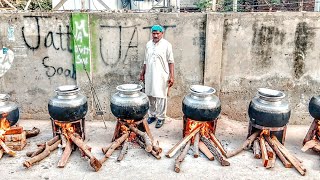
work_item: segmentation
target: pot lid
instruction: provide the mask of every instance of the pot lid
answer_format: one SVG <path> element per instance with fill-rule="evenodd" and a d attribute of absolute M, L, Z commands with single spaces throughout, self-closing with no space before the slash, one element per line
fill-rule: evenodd
<path fill-rule="evenodd" d="M 191 85 L 190 87 L 190 91 L 195 93 L 204 94 L 212 94 L 216 92 L 217 91 L 213 88 L 208 86 L 198 85 Z"/>
<path fill-rule="evenodd" d="M 60 86 L 55 90 L 61 92 L 72 91 L 80 89 L 75 85 L 62 85 L 64 86 Z"/>
<path fill-rule="evenodd" d="M 285 94 L 283 92 L 276 90 L 265 88 L 258 88 L 258 91 L 259 95 L 266 97 L 272 98 L 281 99 L 285 97 Z"/>

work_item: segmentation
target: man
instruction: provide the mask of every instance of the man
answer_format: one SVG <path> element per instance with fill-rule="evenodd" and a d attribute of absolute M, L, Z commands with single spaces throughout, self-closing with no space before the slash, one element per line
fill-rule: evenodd
<path fill-rule="evenodd" d="M 172 46 L 167 40 L 163 39 L 163 35 L 164 31 L 163 27 L 159 25 L 154 25 L 151 29 L 152 35 L 152 39 L 146 44 L 144 64 L 140 76 L 140 80 L 145 82 L 145 93 L 148 95 L 150 103 L 148 123 L 150 124 L 157 120 L 155 127 L 160 128 L 164 124 L 166 116 L 167 104 L 167 98 L 168 88 L 172 86 L 174 82 L 174 61 L 172 49 Z"/>

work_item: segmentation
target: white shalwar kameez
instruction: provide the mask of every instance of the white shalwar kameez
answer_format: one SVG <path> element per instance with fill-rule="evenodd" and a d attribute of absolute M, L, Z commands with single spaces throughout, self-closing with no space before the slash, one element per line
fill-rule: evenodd
<path fill-rule="evenodd" d="M 167 97 L 169 74 L 170 74 L 169 69 L 169 63 L 174 63 L 174 61 L 172 49 L 172 45 L 166 40 L 162 38 L 158 43 L 154 43 L 152 39 L 146 44 L 144 65 L 146 65 L 145 78 L 145 93 L 149 98 L 150 104 L 149 113 L 149 117 L 156 117 L 163 120 L 166 116 L 167 104 Z"/>

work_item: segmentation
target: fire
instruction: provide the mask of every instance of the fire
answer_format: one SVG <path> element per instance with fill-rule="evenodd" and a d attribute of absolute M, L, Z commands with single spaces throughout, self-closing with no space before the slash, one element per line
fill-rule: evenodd
<path fill-rule="evenodd" d="M 2 136 L 6 131 L 10 129 L 10 123 L 7 119 L 8 114 L 7 113 L 3 113 L 2 116 L 2 118 L 0 118 L 0 137 L 2 137 Z"/>
<path fill-rule="evenodd" d="M 207 137 L 208 139 L 210 136 L 211 131 L 212 133 L 213 128 L 212 124 L 209 122 L 207 122 L 195 121 L 188 118 L 186 123 L 185 136 L 187 136 L 189 134 L 195 129 L 199 126 L 203 126 L 200 129 L 200 135 L 203 136 Z"/>
<path fill-rule="evenodd" d="M 60 127 L 62 127 L 60 128 L 64 131 L 61 133 L 68 133 L 66 132 L 70 133 L 74 133 L 75 132 L 75 128 L 72 123 L 63 123 L 55 121 L 54 123 Z"/>

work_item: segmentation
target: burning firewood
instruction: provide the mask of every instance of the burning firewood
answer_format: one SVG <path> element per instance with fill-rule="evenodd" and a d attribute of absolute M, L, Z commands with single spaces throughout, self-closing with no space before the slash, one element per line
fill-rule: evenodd
<path fill-rule="evenodd" d="M 2 147 L 2 149 L 3 149 L 5 153 L 9 154 L 11 156 L 15 156 L 16 154 L 16 152 L 12 150 L 0 139 L 0 147 Z"/>
<path fill-rule="evenodd" d="M 233 151 L 227 153 L 226 156 L 228 158 L 234 156 L 238 154 L 249 147 L 257 137 L 258 137 L 260 132 L 258 131 L 254 133 L 248 138 L 247 139 L 242 145 L 240 148 Z"/>
<path fill-rule="evenodd" d="M 25 161 L 23 164 L 26 168 L 30 168 L 33 164 L 42 160 L 48 156 L 49 156 L 51 152 L 58 148 L 58 146 L 61 142 L 61 140 L 59 140 L 54 143 L 54 144 L 49 146 L 48 143 L 45 143 L 45 149 L 39 154 Z"/>
<path fill-rule="evenodd" d="M 190 147 L 191 141 L 189 140 L 185 146 L 183 150 L 180 155 L 176 158 L 175 163 L 175 164 L 174 168 L 175 172 L 179 173 L 180 171 L 180 166 L 186 155 Z"/>
<path fill-rule="evenodd" d="M 196 159 L 199 155 L 199 146 L 200 136 L 199 131 L 195 136 L 194 141 L 194 145 L 193 143 L 194 149 L 194 156 Z"/>
<path fill-rule="evenodd" d="M 147 152 L 151 152 L 153 148 L 152 145 L 151 139 L 150 138 L 147 134 L 146 132 L 143 132 L 139 130 L 135 127 L 131 125 L 129 125 L 129 127 L 132 131 L 141 136 L 144 140 L 146 146 L 145 149 Z"/>
<path fill-rule="evenodd" d="M 265 144 L 265 140 L 263 136 L 262 135 L 259 139 L 261 152 L 262 156 L 263 166 L 266 167 L 268 163 L 269 159 L 267 152 L 267 149 Z"/>
<path fill-rule="evenodd" d="M 292 165 L 284 156 L 280 151 L 278 147 L 275 144 L 270 137 L 271 136 L 265 136 L 264 135 L 265 139 L 272 148 L 283 164 L 286 168 L 291 168 L 292 166 Z"/>
<path fill-rule="evenodd" d="M 58 161 L 58 165 L 57 167 L 61 168 L 65 167 L 66 164 L 72 152 L 72 145 L 71 141 L 67 141 L 65 145 L 63 153 L 59 162 Z"/>
<path fill-rule="evenodd" d="M 226 159 L 217 149 L 210 141 L 210 140 L 203 136 L 202 135 L 201 140 L 206 146 L 207 146 L 211 153 L 215 156 L 222 166 L 230 166 L 230 164 Z"/>
<path fill-rule="evenodd" d="M 25 130 L 26 134 L 26 138 L 28 138 L 36 136 L 40 133 L 40 129 L 35 127 L 32 128 L 34 129 L 29 130 Z"/>
<path fill-rule="evenodd" d="M 205 144 L 201 141 L 199 143 L 199 148 L 202 153 L 210 160 L 213 161 L 214 160 L 214 156 L 213 155 Z"/>
<path fill-rule="evenodd" d="M 254 158 L 259 159 L 261 159 L 261 153 L 260 144 L 258 139 L 255 139 L 253 143 L 253 148 Z"/>
<path fill-rule="evenodd" d="M 223 147 L 221 143 L 216 137 L 213 133 L 209 133 L 210 137 L 210 138 L 219 149 L 224 156 L 226 156 L 227 152 L 226 151 Z"/>

